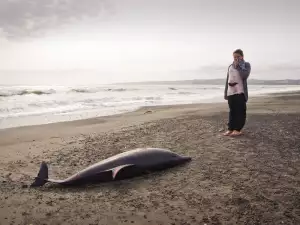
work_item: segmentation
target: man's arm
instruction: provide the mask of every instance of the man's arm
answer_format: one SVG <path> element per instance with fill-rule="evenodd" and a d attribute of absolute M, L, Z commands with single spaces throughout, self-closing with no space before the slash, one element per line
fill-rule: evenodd
<path fill-rule="evenodd" d="M 251 71 L 251 67 L 250 63 L 246 62 L 240 62 L 238 67 L 239 73 L 242 79 L 245 80 L 249 77 Z"/>

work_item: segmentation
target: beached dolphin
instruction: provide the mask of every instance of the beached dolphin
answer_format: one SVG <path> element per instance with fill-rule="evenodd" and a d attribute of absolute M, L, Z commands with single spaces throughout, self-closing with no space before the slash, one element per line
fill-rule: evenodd
<path fill-rule="evenodd" d="M 80 185 L 97 182 L 103 182 L 124 179 L 144 174 L 152 171 L 156 171 L 165 169 L 180 165 L 191 160 L 191 157 L 181 156 L 167 149 L 153 148 L 138 148 L 115 155 L 92 165 L 63 180 L 48 179 L 48 167 L 44 160 L 41 164 L 39 172 L 35 180 L 31 185 L 31 187 L 36 187 L 43 186 L 45 183 L 50 182 L 57 183 L 63 185 Z"/>

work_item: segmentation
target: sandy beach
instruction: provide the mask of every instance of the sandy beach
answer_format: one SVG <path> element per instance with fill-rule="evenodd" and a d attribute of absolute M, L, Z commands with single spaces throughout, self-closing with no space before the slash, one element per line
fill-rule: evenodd
<path fill-rule="evenodd" d="M 291 92 L 259 97 L 250 97 L 248 103 L 247 120 L 243 136 L 234 138 L 221 136 L 226 127 L 228 112 L 227 102 L 222 103 L 166 106 L 143 108 L 137 111 L 118 115 L 61 123 L 5 129 L 0 130 L 0 225 L 13 224 L 109 224 L 192 224 L 211 225 L 236 224 L 259 225 L 300 224 L 300 92 Z M 64 188 L 47 184 L 43 188 L 33 189 L 28 187 L 37 174 L 41 161 L 45 160 L 49 166 L 49 177 L 54 178 L 64 178 L 91 164 L 121 152 L 137 147 L 155 147 L 166 148 L 178 153 L 192 157 L 192 161 L 184 166 L 132 179 L 77 188 Z"/>

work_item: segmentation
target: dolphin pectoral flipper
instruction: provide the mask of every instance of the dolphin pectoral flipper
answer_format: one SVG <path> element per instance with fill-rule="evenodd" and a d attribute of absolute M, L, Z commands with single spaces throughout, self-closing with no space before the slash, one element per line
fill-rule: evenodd
<path fill-rule="evenodd" d="M 116 167 L 112 169 L 113 178 L 114 180 L 130 178 L 130 177 L 134 177 L 134 176 L 142 174 L 144 172 L 146 172 L 141 168 L 139 167 L 134 164 L 127 164 L 123 165 Z"/>

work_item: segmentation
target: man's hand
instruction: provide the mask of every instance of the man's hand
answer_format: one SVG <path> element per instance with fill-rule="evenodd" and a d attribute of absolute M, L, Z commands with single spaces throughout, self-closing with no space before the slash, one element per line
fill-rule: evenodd
<path fill-rule="evenodd" d="M 239 64 L 239 61 L 238 60 L 234 60 L 233 64 L 235 69 L 236 68 L 237 68 Z"/>
<path fill-rule="evenodd" d="M 245 66 L 245 62 L 242 58 L 240 61 L 239 59 L 238 65 L 242 70 L 246 70 Z"/>

